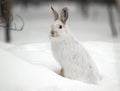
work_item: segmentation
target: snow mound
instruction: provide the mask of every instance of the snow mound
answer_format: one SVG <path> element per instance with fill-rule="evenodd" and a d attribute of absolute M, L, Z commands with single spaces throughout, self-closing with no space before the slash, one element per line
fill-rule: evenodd
<path fill-rule="evenodd" d="M 42 51 L 41 55 L 45 52 L 49 50 L 50 51 L 49 47 L 45 47 L 45 45 L 48 46 L 48 44 L 31 44 L 20 46 L 12 47 L 5 50 L 1 49 L 0 50 L 0 91 L 120 91 L 120 66 L 119 59 L 120 55 L 119 54 L 120 52 L 119 47 L 120 49 L 120 44 L 118 43 L 112 44 L 114 43 L 96 42 L 84 42 L 83 45 L 85 47 L 97 64 L 97 65 L 102 76 L 102 80 L 96 85 L 86 84 L 79 81 L 72 80 L 65 78 L 62 77 L 55 73 L 56 72 L 51 71 L 51 68 L 45 66 L 40 64 L 39 66 L 33 65 L 32 63 L 30 64 L 29 60 L 25 61 L 25 60 L 26 59 L 22 60 L 23 58 L 20 59 L 21 54 L 26 57 L 30 56 L 25 56 L 26 54 L 23 55 L 24 52 L 29 52 L 33 51 L 33 56 L 34 54 L 35 49 L 31 49 L 31 47 L 35 46 L 42 45 L 41 47 L 35 47 L 38 48 L 42 48 L 38 50 L 44 50 L 46 51 Z M 45 53 L 47 58 L 48 56 L 49 58 L 49 53 Z M 28 51 L 30 49 L 28 48 L 29 46 L 31 51 Z M 14 49 L 14 54 L 15 55 L 12 54 L 13 52 Z M 50 59 L 48 58 L 47 60 L 49 61 Z M 47 61 L 44 63 L 48 63 Z M 52 63 L 55 65 L 57 64 Z M 15 53 L 19 53 L 17 54 L 15 54 Z M 18 49 L 21 48 L 22 48 L 22 49 Z M 24 48 L 23 52 L 22 51 Z M 18 50 L 20 51 L 15 51 Z M 9 53 L 8 51 L 9 49 Z"/>
<path fill-rule="evenodd" d="M 40 65 L 47 67 L 55 72 L 59 74 L 61 69 L 61 67 L 57 61 L 55 61 L 53 56 L 52 55 L 51 48 L 50 50 L 50 45 L 48 44 L 34 43 L 36 44 L 27 44 L 23 45 L 10 48 L 8 50 L 14 54 L 16 56 L 22 59 L 23 59 L 28 62 L 39 66 Z"/>

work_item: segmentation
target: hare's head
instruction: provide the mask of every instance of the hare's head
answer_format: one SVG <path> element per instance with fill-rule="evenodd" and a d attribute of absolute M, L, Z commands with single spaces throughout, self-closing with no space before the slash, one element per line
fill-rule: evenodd
<path fill-rule="evenodd" d="M 67 27 L 66 23 L 68 19 L 68 8 L 66 7 L 64 7 L 60 13 L 60 15 L 52 6 L 51 9 L 53 13 L 54 17 L 54 21 L 56 21 L 52 24 L 51 31 L 51 37 L 59 37 L 66 34 L 67 32 Z"/>

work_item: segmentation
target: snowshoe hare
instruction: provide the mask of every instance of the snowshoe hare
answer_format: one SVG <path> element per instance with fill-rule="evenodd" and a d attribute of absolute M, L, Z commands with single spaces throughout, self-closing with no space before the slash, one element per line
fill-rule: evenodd
<path fill-rule="evenodd" d="M 60 16 L 57 12 L 52 6 L 51 9 L 52 9 L 55 21 L 52 26 L 51 29 L 50 35 L 51 45 L 52 51 L 55 58 L 60 64 L 61 65 L 63 69 L 63 73 L 65 77 L 76 80 L 79 80 L 88 83 L 97 83 L 100 77 L 98 71 L 98 70 L 95 64 L 91 58 L 88 54 L 86 50 L 82 47 L 77 39 L 73 35 L 69 30 L 66 21 L 67 21 L 69 16 L 68 13 L 68 9 L 67 7 L 63 8 L 60 14 Z"/>

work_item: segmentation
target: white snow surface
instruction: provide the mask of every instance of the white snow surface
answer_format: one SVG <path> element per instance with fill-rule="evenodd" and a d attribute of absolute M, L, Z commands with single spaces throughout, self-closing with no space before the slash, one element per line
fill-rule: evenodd
<path fill-rule="evenodd" d="M 14 47 L 11 45 L 0 43 L 0 45 L 4 46 L 4 48 L 0 48 L 0 91 L 120 91 L 120 64 L 119 59 L 120 55 L 120 44 L 118 43 L 99 42 L 82 42 L 82 44 L 87 50 L 90 54 L 97 65 L 102 77 L 102 80 L 96 85 L 86 84 L 79 81 L 77 81 L 65 78 L 60 76 L 52 70 L 51 69 L 50 67 L 55 68 L 59 70 L 59 66 L 57 66 L 55 60 L 51 62 L 53 62 L 54 63 L 49 63 L 52 58 L 53 60 L 52 56 L 50 56 L 47 54 L 52 53 L 49 51 L 51 51 L 48 43 L 40 44 L 28 44 Z M 33 62 L 37 60 L 29 60 L 25 61 L 26 59 L 30 59 L 27 57 L 34 58 L 38 56 L 38 55 L 32 55 L 28 52 L 33 52 L 38 48 L 39 50 L 43 50 L 44 51 L 39 51 L 39 55 L 43 55 L 44 53 L 47 55 L 46 62 L 41 62 L 44 61 L 44 57 L 40 59 L 39 57 L 39 59 L 40 61 L 35 62 Z M 50 64 L 51 66 L 48 67 L 46 67 Z M 39 66 L 36 65 L 37 63 L 38 62 Z M 56 64 L 56 67 L 51 67 L 54 66 L 55 66 Z M 51 65 L 51 64 L 55 64 L 53 65 Z M 47 51 L 48 53 L 45 52 Z M 48 65 L 47 63 L 48 60 Z"/>
<path fill-rule="evenodd" d="M 55 61 L 53 56 L 52 55 L 51 49 L 50 48 L 50 44 L 42 43 L 35 43 L 31 44 L 27 44 L 16 46 L 13 47 L 8 49 L 8 50 L 14 54 L 16 56 L 28 62 L 39 66 L 39 65 L 43 65 L 47 67 L 55 72 L 59 74 L 61 69 L 61 66 L 57 63 L 59 62 Z"/>

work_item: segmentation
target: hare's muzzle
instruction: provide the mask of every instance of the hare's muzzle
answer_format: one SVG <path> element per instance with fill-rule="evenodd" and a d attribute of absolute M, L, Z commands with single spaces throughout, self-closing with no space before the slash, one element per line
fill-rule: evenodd
<path fill-rule="evenodd" d="M 57 37 L 58 35 L 57 31 L 51 30 L 51 36 L 53 37 Z"/>

